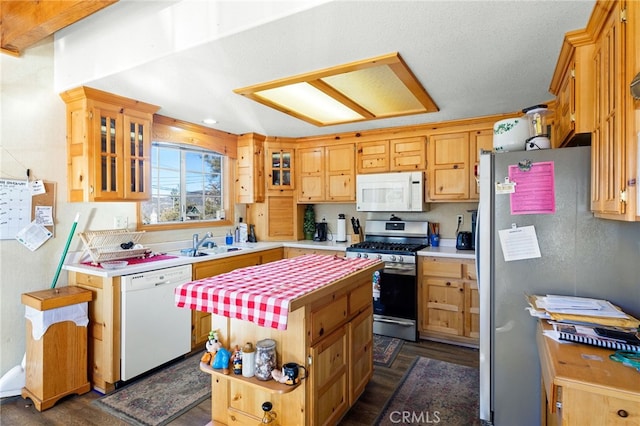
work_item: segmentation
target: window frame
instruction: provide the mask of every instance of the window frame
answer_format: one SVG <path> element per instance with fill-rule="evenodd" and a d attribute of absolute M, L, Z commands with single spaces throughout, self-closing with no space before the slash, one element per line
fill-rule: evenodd
<path fill-rule="evenodd" d="M 225 219 L 204 220 L 151 224 L 143 224 L 142 219 L 141 202 L 137 202 L 137 229 L 148 231 L 173 230 L 218 227 L 227 227 L 231 225 L 234 214 L 235 187 L 234 180 L 235 161 L 237 157 L 237 136 L 232 134 L 156 114 L 153 119 L 152 134 L 152 141 L 169 143 L 207 150 L 215 152 L 222 156 L 222 177 L 224 186 L 222 204 L 225 211 Z"/>

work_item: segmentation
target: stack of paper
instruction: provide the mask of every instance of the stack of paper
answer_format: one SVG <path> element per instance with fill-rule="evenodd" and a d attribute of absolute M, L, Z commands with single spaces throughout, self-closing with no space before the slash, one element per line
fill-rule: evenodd
<path fill-rule="evenodd" d="M 606 300 L 586 298 L 571 296 L 548 295 L 544 296 L 529 296 L 530 312 L 532 316 L 566 322 L 579 323 L 587 323 L 597 325 L 632 328 L 638 328 L 640 324 L 639 320 L 627 314 Z"/>
<path fill-rule="evenodd" d="M 640 327 L 640 321 L 624 312 L 606 300 L 576 297 L 572 296 L 547 295 L 545 296 L 528 296 L 529 310 L 532 316 L 548 320 L 554 327 L 553 331 L 545 331 L 546 335 L 556 340 L 563 340 L 577 342 L 611 349 L 636 351 L 640 350 L 638 335 L 638 327 Z"/>

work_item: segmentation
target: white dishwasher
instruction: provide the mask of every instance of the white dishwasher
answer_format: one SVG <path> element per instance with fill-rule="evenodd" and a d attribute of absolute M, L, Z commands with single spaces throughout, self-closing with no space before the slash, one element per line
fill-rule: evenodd
<path fill-rule="evenodd" d="M 178 285 L 191 281 L 191 265 L 187 265 L 122 276 L 121 279 L 121 380 L 126 381 L 191 351 L 191 310 L 183 308 L 178 308 L 175 303 L 174 290 Z"/>

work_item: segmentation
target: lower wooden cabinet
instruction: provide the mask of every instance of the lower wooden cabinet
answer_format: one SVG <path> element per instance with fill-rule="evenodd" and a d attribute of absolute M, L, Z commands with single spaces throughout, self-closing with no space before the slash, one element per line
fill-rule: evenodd
<path fill-rule="evenodd" d="M 258 265 L 281 259 L 283 258 L 283 248 L 279 248 L 253 253 L 243 254 L 221 259 L 195 263 L 192 265 L 193 271 L 192 276 L 194 280 L 197 280 L 210 277 L 231 271 L 240 268 Z M 194 310 L 192 312 L 192 349 L 196 349 L 200 347 L 204 348 L 204 345 L 208 339 L 208 335 L 211 329 L 211 313 Z"/>
<path fill-rule="evenodd" d="M 102 277 L 81 272 L 69 271 L 68 280 L 70 286 L 76 286 L 92 291 L 92 300 L 89 304 L 89 323 L 87 332 L 88 368 L 88 377 L 93 388 L 103 393 L 107 393 L 115 390 L 115 384 L 120 378 L 120 343 L 121 339 L 120 320 L 120 296 L 121 290 L 120 277 Z"/>
<path fill-rule="evenodd" d="M 419 306 L 419 330 L 421 338 L 440 340 L 460 344 L 475 346 L 479 345 L 479 298 L 474 260 L 466 259 L 435 257 L 421 257 L 419 261 L 419 286 L 418 290 Z"/>
<path fill-rule="evenodd" d="M 348 356 L 348 343 L 346 327 L 342 326 L 310 349 L 313 360 L 313 369 L 309 378 L 312 395 L 310 409 L 313 414 L 312 425 L 335 425 L 349 407 L 348 384 L 348 370 L 347 366 Z"/>
<path fill-rule="evenodd" d="M 221 341 L 226 348 L 244 342 L 270 338 L 276 340 L 277 363 L 279 367 L 286 362 L 295 362 L 306 367 L 308 375 L 296 388 L 270 381 L 263 382 L 232 375 L 212 374 L 212 424 L 256 425 L 262 418 L 261 403 L 268 401 L 272 403 L 277 422 L 281 425 L 336 425 L 360 395 L 373 373 L 372 295 L 371 276 L 375 270 L 373 266 L 334 282 L 314 293 L 303 296 L 304 301 L 292 301 L 293 310 L 289 313 L 286 331 L 262 327 L 250 322 L 212 315 L 211 328 L 218 330 Z"/>
<path fill-rule="evenodd" d="M 350 347 L 348 364 L 349 366 L 349 405 L 353 405 L 362 393 L 373 374 L 373 328 L 372 306 L 366 310 L 362 312 L 348 324 L 348 334 Z"/>
<path fill-rule="evenodd" d="M 543 329 L 551 329 L 551 325 L 539 322 L 536 338 L 542 377 L 542 425 L 640 425 L 640 382 L 636 370 L 609 359 L 612 350 L 588 345 L 573 343 L 559 343 L 543 335 Z"/>

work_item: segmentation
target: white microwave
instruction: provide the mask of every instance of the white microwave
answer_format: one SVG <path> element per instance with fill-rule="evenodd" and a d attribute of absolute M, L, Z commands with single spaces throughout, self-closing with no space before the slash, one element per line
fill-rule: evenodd
<path fill-rule="evenodd" d="M 402 172 L 398 173 L 364 174 L 356 176 L 356 211 L 385 212 L 408 212 L 425 210 L 424 195 L 424 179 L 423 172 Z"/>

